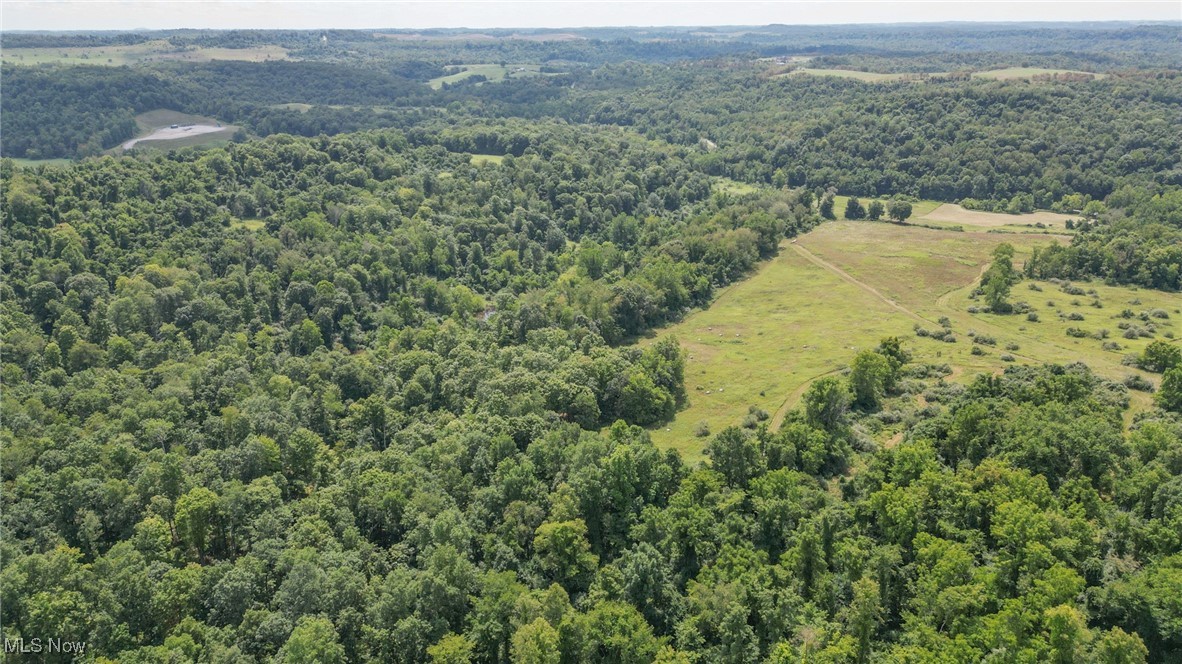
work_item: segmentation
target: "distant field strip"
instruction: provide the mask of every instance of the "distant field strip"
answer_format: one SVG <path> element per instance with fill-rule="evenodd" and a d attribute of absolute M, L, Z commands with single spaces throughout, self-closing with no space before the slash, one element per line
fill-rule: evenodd
<path fill-rule="evenodd" d="M 289 59 L 288 49 L 275 45 L 265 45 L 242 48 L 200 47 L 178 47 L 165 40 L 155 40 L 137 44 L 123 45 L 76 47 L 8 48 L 0 50 L 0 57 L 5 63 L 19 65 L 31 65 L 53 64 L 122 66 L 142 63 L 178 61 L 185 62 L 208 62 L 214 60 L 234 60 L 255 62 Z"/>
<path fill-rule="evenodd" d="M 466 64 L 464 65 L 454 65 L 447 68 L 453 71 L 446 75 L 432 79 L 428 83 L 431 88 L 438 90 L 445 84 L 453 84 L 478 75 L 483 76 L 490 82 L 499 82 L 509 78 L 515 78 L 541 75 L 539 64 L 512 64 L 508 65 L 492 64 Z"/>
<path fill-rule="evenodd" d="M 801 68 L 785 74 L 790 75 L 830 76 L 853 79 L 864 82 L 892 82 L 902 80 L 913 75 L 898 73 L 882 73 L 837 69 Z"/>
<path fill-rule="evenodd" d="M 800 68 L 777 75 L 777 77 L 805 75 L 838 77 L 851 79 L 869 83 L 884 83 L 904 81 L 921 81 L 951 77 L 965 78 L 969 76 L 969 72 L 897 72 L 887 73 L 862 71 L 845 69 Z M 970 73 L 972 78 L 998 80 L 1042 79 L 1095 80 L 1104 79 L 1106 74 L 1073 70 L 1019 67 L 1011 67 Z"/>
<path fill-rule="evenodd" d="M 1072 70 L 1019 67 L 1011 67 L 1000 69 L 976 72 L 971 76 L 977 78 L 1004 80 L 1031 78 L 1038 76 L 1070 76 L 1099 79 L 1104 78 L 1105 74 Z"/>

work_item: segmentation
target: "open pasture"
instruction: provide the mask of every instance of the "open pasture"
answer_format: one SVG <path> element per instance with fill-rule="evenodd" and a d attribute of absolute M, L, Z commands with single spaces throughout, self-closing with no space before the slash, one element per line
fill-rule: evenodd
<path fill-rule="evenodd" d="M 1114 379 L 1141 372 L 1121 364 L 1126 354 L 1139 352 L 1151 339 L 1182 333 L 1182 295 L 1088 283 L 1077 284 L 1086 294 L 1070 296 L 1054 284 L 1024 281 L 1014 286 L 1010 302 L 1027 302 L 1038 321 L 1021 314 L 970 313 L 970 307 L 984 307 L 972 295 L 995 247 L 1003 241 L 1015 245 L 1017 268 L 1034 247 L 1067 240 L 1064 236 L 1037 234 L 1001 236 L 981 230 L 954 232 L 882 223 L 829 222 L 810 233 L 782 244 L 780 253 L 749 278 L 722 291 L 711 306 L 660 332 L 677 336 L 687 352 L 686 379 L 688 406 L 651 435 L 659 445 L 675 447 L 689 459 L 699 458 L 707 438 L 694 436 L 703 422 L 712 434 L 741 420 L 751 405 L 769 412 L 776 427 L 814 378 L 843 371 L 859 350 L 874 347 L 883 336 L 900 336 L 916 361 L 951 365 L 953 381 L 965 383 L 978 374 L 999 372 L 1012 363 L 1088 363 L 1098 374 Z M 1156 336 L 1124 339 L 1121 322 L 1145 327 L 1139 315 L 1156 310 L 1167 313 L 1169 319 L 1152 318 Z M 953 343 L 916 335 L 917 327 L 931 332 L 950 328 Z M 1134 410 L 1149 404 L 1146 395 L 1133 392 Z M 1068 328 L 1086 330 L 1085 337 L 1068 336 Z M 1135 318 L 1121 317 L 1127 308 Z"/>

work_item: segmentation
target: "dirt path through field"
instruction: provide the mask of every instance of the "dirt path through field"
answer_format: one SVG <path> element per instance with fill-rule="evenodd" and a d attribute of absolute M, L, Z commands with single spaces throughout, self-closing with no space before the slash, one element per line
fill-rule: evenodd
<path fill-rule="evenodd" d="M 789 245 L 806 259 L 818 266 L 830 271 L 845 281 L 862 289 L 880 299 L 890 306 L 918 321 L 935 325 L 940 324 L 894 301 L 873 287 L 859 280 L 835 265 L 816 255 L 799 244 Z M 988 269 L 988 263 L 982 269 L 978 277 L 968 284 L 951 290 L 943 294 L 937 299 L 936 304 L 940 309 L 950 313 L 961 314 L 947 305 L 952 295 L 966 288 L 970 288 L 980 280 Z M 1039 362 L 1035 358 L 1015 351 L 1010 351 L 1010 355 L 1035 363 Z M 986 321 L 974 321 L 978 325 L 983 325 L 996 333 L 1004 330 Z M 812 378 L 804 387 L 811 383 Z M 785 410 L 782 405 L 781 410 Z"/>
<path fill-rule="evenodd" d="M 812 263 L 833 273 L 843 280 L 864 290 L 899 311 L 919 321 L 926 322 L 932 322 L 889 298 L 873 287 L 859 280 L 835 265 L 821 258 L 799 244 L 791 244 L 792 249 Z"/>
<path fill-rule="evenodd" d="M 787 414 L 799 401 L 803 394 L 812 383 L 821 378 L 839 373 L 843 369 L 834 369 L 809 378 L 790 393 L 785 399 L 773 416 L 769 427 L 771 431 L 778 431 L 782 424 Z"/>

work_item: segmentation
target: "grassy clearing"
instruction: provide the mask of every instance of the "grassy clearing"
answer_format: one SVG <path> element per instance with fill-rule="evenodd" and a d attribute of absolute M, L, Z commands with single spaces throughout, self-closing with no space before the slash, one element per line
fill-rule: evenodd
<path fill-rule="evenodd" d="M 721 177 L 714 180 L 714 191 L 717 193 L 723 193 L 737 196 L 741 196 L 758 192 L 760 188 L 749 183 L 741 182 L 729 178 Z"/>
<path fill-rule="evenodd" d="M 1065 240 L 1062 236 L 1033 234 L 1007 237 L 971 229 L 959 233 L 888 224 L 833 222 L 782 246 L 780 254 L 751 277 L 722 291 L 713 305 L 660 332 L 677 335 L 687 352 L 686 383 L 690 403 L 672 422 L 652 432 L 657 444 L 676 448 L 690 460 L 699 458 L 706 439 L 694 437 L 699 423 L 705 422 L 712 433 L 739 422 L 752 404 L 775 415 L 773 425 L 795 404 L 813 378 L 842 371 L 858 350 L 873 347 L 883 336 L 900 335 L 917 362 L 949 363 L 953 369 L 952 381 L 967 382 L 977 374 L 999 372 L 1011 363 L 1001 357 L 1010 354 L 1017 363 L 1084 361 L 1100 374 L 1117 380 L 1138 371 L 1120 364 L 1125 354 L 1139 352 L 1151 339 L 1123 339 L 1117 325 L 1123 308 L 1138 313 L 1158 308 L 1169 312 L 1169 320 L 1154 319 L 1160 339 L 1167 332 L 1182 335 L 1182 295 L 1081 283 L 1084 289 L 1095 289 L 1096 296 L 1069 296 L 1050 283 L 1040 283 L 1041 292 L 1030 290 L 1026 281 L 1015 286 L 1011 300 L 1029 302 L 1040 319 L 1031 323 L 1025 315 L 969 314 L 969 307 L 981 304 L 969 298 L 995 246 L 1004 240 L 1016 246 L 1018 266 L 1034 246 Z M 945 318 L 957 341 L 949 343 L 915 335 L 915 326 L 938 331 Z M 1068 337 L 1071 326 L 1093 333 L 1109 329 L 1109 341 L 1121 344 L 1120 350 L 1104 350 L 1105 339 Z M 981 345 L 984 355 L 974 355 L 970 331 L 994 339 L 995 345 Z M 1134 410 L 1148 406 L 1149 398 L 1134 392 Z M 1104 308 L 1090 306 L 1096 298 Z M 1085 320 L 1070 320 L 1073 313 Z"/>
<path fill-rule="evenodd" d="M 250 231 L 255 232 L 265 229 L 266 221 L 261 219 L 231 219 L 230 224 L 230 228 L 244 228 Z"/>
<path fill-rule="evenodd" d="M 489 82 L 500 82 L 508 78 L 516 78 L 542 75 L 538 64 L 512 64 L 504 65 L 487 63 L 485 64 L 476 64 L 454 65 L 447 68 L 453 73 L 430 80 L 428 83 L 432 89 L 441 89 L 444 84 L 453 84 L 473 76 L 480 75 L 485 76 Z"/>
<path fill-rule="evenodd" d="M 1105 78 L 1103 74 L 1073 70 L 1020 67 L 1012 67 L 1000 69 L 976 72 L 971 75 L 976 78 L 999 80 L 1028 79 L 1036 76 L 1064 74 L 1093 77 L 1097 79 Z"/>
<path fill-rule="evenodd" d="M 470 163 L 477 166 L 487 164 L 499 165 L 504 159 L 504 155 L 482 154 L 473 154 L 470 159 Z"/>
<path fill-rule="evenodd" d="M 14 162 L 16 166 L 24 168 L 34 168 L 40 166 L 48 166 L 55 167 L 67 165 L 73 163 L 73 159 L 65 158 L 37 159 L 17 158 L 7 158 L 5 159 L 10 159 Z"/>
<path fill-rule="evenodd" d="M 912 202 L 912 220 L 928 214 L 942 205 L 940 201 L 925 200 L 921 200 L 917 202 Z M 845 213 L 846 206 L 850 197 L 838 195 L 834 199 L 834 213 L 838 220 L 846 220 Z M 858 198 L 864 207 L 868 206 L 873 200 L 881 200 L 885 207 L 888 203 L 886 199 L 863 198 Z"/>
<path fill-rule="evenodd" d="M 857 349 L 869 347 L 885 336 L 910 333 L 909 322 L 891 317 L 892 307 L 837 277 L 785 246 L 778 257 L 765 264 L 754 276 L 721 292 L 710 308 L 690 314 L 686 319 L 661 333 L 676 334 L 687 352 L 686 381 L 689 404 L 670 424 L 652 432 L 658 445 L 676 447 L 689 461 L 700 457 L 704 439 L 693 436 L 699 422 L 705 422 L 713 433 L 738 422 L 751 404 L 773 413 L 802 386 L 818 376 L 842 369 Z"/>
<path fill-rule="evenodd" d="M 166 40 L 154 40 L 139 44 L 96 47 L 40 48 L 7 48 L 0 52 L 0 58 L 6 63 L 20 65 L 62 64 L 73 65 L 87 64 L 94 65 L 120 66 L 162 61 L 207 62 L 214 60 L 237 60 L 255 62 L 289 59 L 287 50 L 274 44 L 239 49 L 194 47 L 177 48 Z"/>

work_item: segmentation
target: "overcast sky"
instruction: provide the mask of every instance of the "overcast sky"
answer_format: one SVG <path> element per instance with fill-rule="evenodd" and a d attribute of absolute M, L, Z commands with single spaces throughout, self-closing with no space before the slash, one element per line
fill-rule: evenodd
<path fill-rule="evenodd" d="M 472 28 L 627 26 L 807 24 L 976 21 L 1182 20 L 1182 0 L 1115 1 L 997 0 L 944 1 L 922 0 L 899 2 L 860 0 L 699 1 L 691 0 L 647 1 L 550 1 L 488 0 L 455 1 L 249 0 L 223 1 L 198 0 L 140 1 L 79 0 L 0 0 L 0 30 L 113 30 L 143 28 L 393 28 L 463 27 Z"/>

